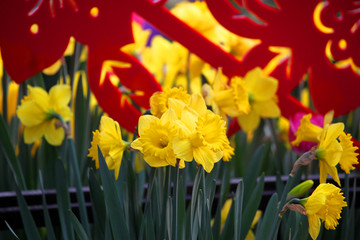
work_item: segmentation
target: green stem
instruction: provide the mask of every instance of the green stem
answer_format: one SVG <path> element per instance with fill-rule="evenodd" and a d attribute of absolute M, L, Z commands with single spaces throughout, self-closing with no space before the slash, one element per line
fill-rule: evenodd
<path fill-rule="evenodd" d="M 174 193 L 173 200 L 174 198 L 173 210 L 173 214 L 172 233 L 172 239 L 177 240 L 178 236 L 178 215 L 179 191 L 179 160 L 177 161 L 176 170 L 176 174 L 174 180 Z"/>

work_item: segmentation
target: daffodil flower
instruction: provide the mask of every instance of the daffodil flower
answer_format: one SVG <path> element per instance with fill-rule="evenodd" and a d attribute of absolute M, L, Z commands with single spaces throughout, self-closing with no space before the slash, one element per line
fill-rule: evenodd
<path fill-rule="evenodd" d="M 173 145 L 174 151 L 177 157 L 185 161 L 191 162 L 194 159 L 198 164 L 202 165 L 205 171 L 209 172 L 213 169 L 214 163 L 218 162 L 224 155 L 224 150 L 229 151 L 230 147 L 226 134 L 225 122 L 220 116 L 215 114 L 206 108 L 206 105 L 204 100 L 200 94 L 193 94 L 188 105 L 184 106 L 181 112 L 181 118 L 176 122 L 180 130 L 179 134 L 174 138 Z M 174 107 L 179 110 L 182 106 Z"/>
<path fill-rule="evenodd" d="M 60 84 L 62 85 L 55 85 L 50 89 L 49 94 L 43 89 L 39 87 L 34 87 L 28 86 L 29 94 L 22 100 L 20 105 L 17 110 L 17 115 L 22 123 L 25 125 L 24 134 L 24 139 L 25 143 L 32 143 L 44 136 L 48 143 L 55 146 L 60 146 L 65 136 L 65 131 L 59 122 L 68 121 L 72 118 L 72 113 L 68 105 L 71 97 L 71 91 L 69 86 Z"/>
<path fill-rule="evenodd" d="M 244 81 L 245 87 L 248 93 L 250 106 L 250 111 L 246 114 L 241 114 L 238 118 L 238 122 L 244 131 L 248 133 L 256 129 L 260 122 L 260 118 L 273 118 L 280 117 L 281 113 L 279 108 L 277 104 L 276 92 L 278 87 L 278 81 L 270 76 L 263 76 L 262 70 L 258 67 L 248 72 L 243 79 L 239 79 L 236 81 Z"/>
<path fill-rule="evenodd" d="M 305 208 L 308 219 L 309 225 L 309 233 L 312 239 L 316 239 L 319 234 L 322 220 L 325 224 L 325 229 L 335 229 L 338 224 L 338 219 L 342 218 L 340 215 L 342 208 L 348 206 L 344 199 L 343 193 L 339 193 L 341 189 L 332 184 L 324 183 L 319 185 L 311 195 L 307 198 L 300 200 L 300 202 Z"/>
<path fill-rule="evenodd" d="M 177 157 L 174 152 L 173 147 L 173 140 L 177 133 L 177 129 L 173 122 L 177 119 L 175 112 L 171 108 L 162 115 L 160 119 L 154 116 L 150 115 L 144 115 L 139 118 L 138 129 L 139 135 L 140 137 L 135 140 L 130 144 L 132 148 L 140 151 L 144 156 L 144 160 L 152 167 L 159 167 L 171 165 L 175 167 L 178 163 Z M 183 161 L 179 162 L 181 169 L 185 166 Z"/>
<path fill-rule="evenodd" d="M 150 99 L 150 110 L 152 114 L 153 115 L 159 118 L 163 115 L 162 114 L 168 110 L 168 102 L 169 98 L 176 99 L 177 99 L 187 104 L 190 98 L 190 96 L 181 86 L 180 88 L 176 88 L 166 89 L 162 92 L 157 92 L 152 95 Z"/>
<path fill-rule="evenodd" d="M 339 163 L 342 156 L 343 149 L 341 145 L 337 139 L 344 129 L 344 125 L 341 123 L 334 124 L 325 126 L 324 130 L 320 137 L 320 142 L 316 151 L 316 156 L 319 160 L 320 174 L 320 183 L 325 183 L 328 174 L 330 174 L 333 178 L 338 184 L 340 187 L 340 183 L 336 166 Z"/>
<path fill-rule="evenodd" d="M 248 93 L 246 90 L 244 82 L 237 77 L 232 78 L 230 86 L 227 85 L 227 79 L 222 74 L 221 68 L 216 74 L 214 82 L 211 88 L 211 86 L 207 84 L 204 84 L 202 89 L 207 105 L 211 106 L 214 113 L 220 115 L 223 119 L 227 119 L 227 116 L 236 117 L 242 114 L 246 114 L 249 112 L 250 108 Z"/>
<path fill-rule="evenodd" d="M 89 149 L 88 157 L 91 157 L 95 162 L 96 168 L 99 168 L 98 149 L 98 145 L 102 153 L 109 169 L 113 169 L 115 172 L 115 178 L 118 178 L 122 160 L 124 150 L 127 148 L 128 143 L 122 140 L 121 131 L 119 124 L 111 118 L 106 116 L 102 116 L 100 123 L 100 130 L 93 131 L 93 140 Z"/>
<path fill-rule="evenodd" d="M 329 173 L 340 186 L 336 165 L 340 162 L 340 167 L 347 173 L 349 174 L 351 170 L 355 168 L 353 165 L 358 163 L 358 158 L 357 160 L 358 153 L 355 152 L 358 148 L 354 146 L 351 140 L 351 135 L 343 132 L 345 124 L 341 123 L 330 124 L 333 118 L 334 111 L 331 111 L 325 115 L 324 120 L 323 128 L 310 122 L 311 114 L 305 115 L 302 119 L 297 131 L 295 134 L 296 138 L 292 143 L 294 146 L 298 145 L 303 141 L 313 142 L 317 144 L 316 151 L 316 156 L 319 160 L 320 172 L 320 183 L 326 182 L 327 173 L 328 175 Z"/>

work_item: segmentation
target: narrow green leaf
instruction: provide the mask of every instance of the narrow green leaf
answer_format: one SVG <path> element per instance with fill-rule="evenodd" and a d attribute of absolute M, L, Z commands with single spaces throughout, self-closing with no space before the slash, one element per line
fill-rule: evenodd
<path fill-rule="evenodd" d="M 145 230 L 146 234 L 146 239 L 149 240 L 155 240 L 154 224 L 152 216 L 150 211 L 146 212 L 144 217 L 145 221 L 145 226 L 146 226 Z"/>
<path fill-rule="evenodd" d="M 241 233 L 242 214 L 243 210 L 242 209 L 243 205 L 244 187 L 243 182 L 241 179 L 237 186 L 235 197 L 235 203 L 234 222 L 234 228 L 235 232 L 234 237 L 236 239 L 240 239 Z"/>
<path fill-rule="evenodd" d="M 275 219 L 279 217 L 277 213 L 278 196 L 277 193 L 274 193 L 270 199 L 265 211 L 260 228 L 260 234 L 258 237 L 257 235 L 258 239 L 268 239 L 271 233 L 272 228 L 272 224 L 275 220 Z"/>
<path fill-rule="evenodd" d="M 89 237 L 90 235 L 90 228 L 88 220 L 87 210 L 85 204 L 84 194 L 83 192 L 81 178 L 79 169 L 78 160 L 76 154 L 76 152 L 74 142 L 72 138 L 68 138 L 67 141 L 68 141 L 70 157 L 70 162 L 71 162 L 74 173 L 75 181 L 75 185 L 77 193 L 77 200 L 78 200 L 81 223 L 86 232 Z"/>
<path fill-rule="evenodd" d="M 202 167 L 203 166 L 199 166 L 195 178 L 192 190 L 191 205 L 191 211 L 190 209 L 191 215 L 191 225 L 192 229 L 191 232 L 194 233 L 194 229 L 193 229 L 196 223 L 194 221 L 196 210 L 197 199 L 198 195 L 199 187 L 201 182 L 202 176 L 201 172 L 204 171 Z"/>
<path fill-rule="evenodd" d="M 0 142 L 1 150 L 4 154 L 10 168 L 16 178 L 19 185 L 20 185 L 21 189 L 26 190 L 26 185 L 22 170 L 18 159 L 15 154 L 15 151 L 11 141 L 7 126 L 3 116 L 0 116 Z"/>
<path fill-rule="evenodd" d="M 25 200 L 17 184 L 15 184 L 16 193 L 17 195 L 17 199 L 20 210 L 20 212 L 25 231 L 26 235 L 28 239 L 40 240 L 41 239 L 36 225 L 32 216 L 29 210 Z"/>
<path fill-rule="evenodd" d="M 178 214 L 179 196 L 179 166 L 176 166 L 176 173 L 174 177 L 174 184 L 173 191 L 174 189 L 173 200 L 173 211 L 172 232 L 172 239 L 177 240 L 178 238 Z"/>
<path fill-rule="evenodd" d="M 182 175 L 180 175 L 179 187 L 178 204 L 178 227 L 179 239 L 184 239 L 185 237 L 185 232 L 186 222 L 185 224 L 186 218 L 186 213 L 185 198 L 185 194 L 183 184 Z"/>
<path fill-rule="evenodd" d="M 56 240 L 56 239 L 52 223 L 50 217 L 48 209 L 45 195 L 44 190 L 43 180 L 42 175 L 40 170 L 39 169 L 39 174 L 40 186 L 42 195 L 42 199 L 44 212 L 44 223 L 45 221 L 47 239 L 52 240 Z"/>
<path fill-rule="evenodd" d="M 262 164 L 263 164 L 265 158 L 267 158 L 269 152 L 270 146 L 269 144 L 265 145 L 261 145 L 256 151 L 251 159 L 251 160 L 247 168 L 246 175 L 245 173 L 244 180 L 244 192 L 249 193 L 247 192 L 251 192 L 254 187 L 256 183 L 257 177 L 259 176 Z M 250 196 L 252 196 L 250 194 L 246 194 L 245 196 L 244 194 L 244 206 L 246 206 Z"/>
<path fill-rule="evenodd" d="M 235 209 L 235 205 L 233 201 L 230 208 L 230 209 L 225 222 L 223 226 L 222 225 L 221 235 L 220 239 L 223 240 L 233 239 L 234 235 L 234 225 Z"/>
<path fill-rule="evenodd" d="M 75 215 L 70 209 L 69 211 L 70 217 L 73 228 L 74 226 L 75 233 L 76 233 L 78 238 L 82 240 L 86 240 L 89 239 L 89 238 L 85 231 L 83 227 Z"/>
<path fill-rule="evenodd" d="M 261 178 L 260 178 L 258 183 L 255 188 L 252 192 L 248 202 L 245 206 L 245 202 L 244 204 L 244 209 L 243 216 L 247 217 L 242 219 L 241 228 L 241 239 L 245 238 L 250 228 L 252 222 L 260 203 L 263 191 L 264 185 L 264 174 L 262 174 Z M 245 180 L 244 182 L 244 187 L 245 185 Z"/>
<path fill-rule="evenodd" d="M 104 158 L 99 147 L 98 152 L 100 168 L 100 172 L 103 185 L 104 192 L 107 212 L 109 214 L 111 227 L 113 235 L 115 239 L 129 239 L 129 234 L 127 224 L 125 221 L 124 210 L 119 198 L 119 194 L 115 185 L 114 178 L 110 173 Z"/>
<path fill-rule="evenodd" d="M 94 226 L 96 230 L 97 231 L 101 231 L 103 235 L 105 232 L 105 224 L 104 224 L 106 220 L 106 209 L 105 205 L 104 194 L 95 176 L 94 172 L 91 169 L 89 172 L 89 184 L 92 206 L 94 218 Z"/>
<path fill-rule="evenodd" d="M 58 211 L 61 227 L 63 234 L 64 238 L 70 239 L 74 239 L 74 234 L 72 226 L 69 212 L 70 208 L 70 200 L 68 190 L 68 183 L 67 185 L 65 170 L 62 162 L 59 158 L 58 160 L 57 158 L 55 168 L 56 190 L 57 194 L 56 195 L 58 206 Z"/>
<path fill-rule="evenodd" d="M 13 235 L 15 238 L 19 239 L 19 238 L 16 233 L 15 233 L 11 227 L 6 220 L 5 223 L 7 227 Z"/>

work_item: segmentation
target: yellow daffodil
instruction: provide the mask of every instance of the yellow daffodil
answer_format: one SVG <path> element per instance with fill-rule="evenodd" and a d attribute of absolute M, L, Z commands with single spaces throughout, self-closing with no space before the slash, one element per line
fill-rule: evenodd
<path fill-rule="evenodd" d="M 229 87 L 227 84 L 227 79 L 222 74 L 221 68 L 217 72 L 212 88 L 209 84 L 204 84 L 202 89 L 207 105 L 211 106 L 214 113 L 218 114 L 224 118 L 222 119 L 227 119 L 227 116 L 236 117 L 242 114 L 246 114 L 249 112 L 250 108 L 248 93 L 246 90 L 244 82 L 236 78 L 236 77 L 231 80 L 231 84 Z"/>
<path fill-rule="evenodd" d="M 325 229 L 335 229 L 338 224 L 338 219 L 342 218 L 340 215 L 342 208 L 348 206 L 344 199 L 343 193 L 339 193 L 341 189 L 331 184 L 327 184 L 323 183 L 318 186 L 312 194 L 312 195 L 305 199 L 300 200 L 300 202 L 305 208 L 308 219 L 309 225 L 309 233 L 312 239 L 316 239 L 319 234 L 322 220 L 325 224 Z"/>
<path fill-rule="evenodd" d="M 227 140 L 225 123 L 220 116 L 215 114 L 206 108 L 206 105 L 204 100 L 200 94 L 192 94 L 189 104 L 185 106 L 181 112 L 181 120 L 176 121 L 180 131 L 179 135 L 174 138 L 173 146 L 176 156 L 181 159 L 189 162 L 194 159 L 198 164 L 202 165 L 206 172 L 210 172 L 216 162 L 218 162 L 223 157 L 224 149 L 229 152 L 230 144 L 228 138 Z"/>
<path fill-rule="evenodd" d="M 250 107 L 250 111 L 246 114 L 241 114 L 238 118 L 238 122 L 239 124 L 245 132 L 250 132 L 256 129 L 260 122 L 260 118 L 275 118 L 280 116 L 280 110 L 277 104 L 276 92 L 278 87 L 278 81 L 271 77 L 267 76 L 263 76 L 261 69 L 257 67 L 246 74 L 243 80 L 239 78 L 237 81 L 245 81 L 245 86 L 249 96 Z"/>
<path fill-rule="evenodd" d="M 352 170 L 356 168 L 352 165 L 358 164 L 358 159 L 357 157 L 359 154 L 355 152 L 358 148 L 353 146 L 353 142 L 351 140 L 352 138 L 350 134 L 346 134 L 342 132 L 339 137 L 340 143 L 342 147 L 343 151 L 339 162 L 341 169 L 345 171 L 348 175 L 349 174 L 351 169 Z"/>
<path fill-rule="evenodd" d="M 340 187 L 340 183 L 338 175 L 336 166 L 339 162 L 341 158 L 343 150 L 342 146 L 337 139 L 344 129 L 343 123 L 336 123 L 334 124 L 325 126 L 324 130 L 320 137 L 320 141 L 318 147 L 316 151 L 316 156 L 319 160 L 320 172 L 320 183 L 325 183 L 328 174 L 330 174 L 333 178 L 338 184 Z"/>
<path fill-rule="evenodd" d="M 17 110 L 17 115 L 22 123 L 25 125 L 24 134 L 24 139 L 25 143 L 32 143 L 44 136 L 47 141 L 52 145 L 57 146 L 61 144 L 65 136 L 65 130 L 59 123 L 70 120 L 72 116 L 72 113 L 68 105 L 71 97 L 71 91 L 69 86 L 65 85 L 55 85 L 50 89 L 49 94 L 43 89 L 39 87 L 34 87 L 28 86 L 29 94 L 22 100 L 20 105 Z"/>
<path fill-rule="evenodd" d="M 308 141 L 317 143 L 316 152 L 316 156 L 319 160 L 320 170 L 320 182 L 322 183 L 326 182 L 327 173 L 328 175 L 329 173 L 340 186 L 340 184 L 338 177 L 336 165 L 340 162 L 340 166 L 348 175 L 351 170 L 355 168 L 353 165 L 358 163 L 358 158 L 357 160 L 358 153 L 354 152 L 359 148 L 353 146 L 352 138 L 350 134 L 346 134 L 343 132 L 344 128 L 344 123 L 338 123 L 330 125 L 331 121 L 332 121 L 334 112 L 331 111 L 325 115 L 324 120 L 323 128 L 316 125 L 310 122 L 311 114 L 305 115 L 301 120 L 300 125 L 295 133 L 296 139 L 291 143 L 297 147 L 302 141 Z"/>
<path fill-rule="evenodd" d="M 297 130 L 294 135 L 295 135 L 296 139 L 291 142 L 292 145 L 297 146 L 303 141 L 306 141 L 318 143 L 322 132 L 323 128 L 319 126 L 314 124 L 310 121 L 312 117 L 312 114 L 307 114 L 301 119 L 300 124 Z M 329 125 L 332 121 L 334 113 L 334 111 L 329 111 L 329 112 L 325 114 L 324 119 L 323 126 Z"/>
<path fill-rule="evenodd" d="M 100 123 L 100 131 L 96 130 L 93 134 L 93 140 L 89 149 L 88 157 L 91 157 L 95 162 L 96 168 L 99 168 L 98 145 L 104 157 L 106 162 L 109 169 L 113 169 L 115 172 L 115 178 L 118 178 L 124 151 L 129 144 L 122 140 L 121 131 L 119 124 L 111 118 L 106 116 L 102 116 Z"/>
<path fill-rule="evenodd" d="M 156 116 L 156 117 L 160 118 L 165 111 L 167 111 L 168 107 L 168 99 L 170 98 L 177 99 L 187 104 L 190 98 L 190 96 L 184 89 L 180 87 L 181 88 L 176 88 L 166 89 L 162 92 L 157 92 L 152 95 L 150 99 L 150 108 L 152 115 Z"/>
<path fill-rule="evenodd" d="M 317 142 L 318 142 L 320 137 L 323 130 L 323 128 L 314 124 L 310 122 L 311 117 L 312 119 L 312 114 L 307 114 L 301 119 L 300 124 L 295 134 L 296 139 L 290 143 L 293 144 L 291 145 L 298 146 L 302 141 Z"/>
<path fill-rule="evenodd" d="M 152 167 L 160 167 L 169 165 L 176 166 L 177 164 L 177 158 L 174 152 L 173 147 L 173 140 L 177 133 L 177 129 L 173 122 L 177 119 L 175 112 L 171 108 L 162 115 L 160 119 L 154 116 L 150 115 L 145 115 L 140 117 L 138 125 L 138 132 L 140 137 L 131 143 L 132 148 L 140 151 L 144 156 L 144 160 Z M 180 160 L 180 168 L 184 167 L 184 162 Z"/>

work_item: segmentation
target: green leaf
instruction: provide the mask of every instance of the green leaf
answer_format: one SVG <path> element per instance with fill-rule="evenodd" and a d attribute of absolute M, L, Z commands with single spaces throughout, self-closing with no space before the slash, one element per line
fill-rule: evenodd
<path fill-rule="evenodd" d="M 262 174 L 261 178 L 260 178 L 258 183 L 255 188 L 252 192 L 248 202 L 246 205 L 244 203 L 244 207 L 243 216 L 246 216 L 246 218 L 243 218 L 241 225 L 241 239 L 245 238 L 251 226 L 251 224 L 258 209 L 262 196 L 264 185 L 264 174 Z M 245 180 L 244 182 L 244 187 L 245 185 Z"/>
<path fill-rule="evenodd" d="M 194 229 L 196 222 L 195 218 L 197 210 L 196 212 L 196 208 L 199 189 L 202 178 L 202 176 L 201 172 L 204 171 L 201 165 L 198 168 L 195 178 L 192 190 L 191 204 L 190 208 L 191 218 L 191 232 L 194 233 L 195 231 Z"/>
<path fill-rule="evenodd" d="M 55 168 L 56 186 L 56 190 L 57 194 L 56 195 L 58 206 L 58 210 L 60 221 L 61 227 L 63 234 L 64 238 L 70 239 L 74 239 L 74 234 L 69 212 L 70 208 L 70 200 L 68 190 L 68 183 L 67 185 L 65 170 L 62 162 L 59 158 L 58 160 L 57 158 Z"/>
<path fill-rule="evenodd" d="M 234 235 L 234 224 L 235 210 L 235 206 L 234 201 L 231 205 L 228 215 L 224 224 L 222 228 L 221 234 L 221 238 L 219 239 L 224 240 L 233 239 Z"/>
<path fill-rule="evenodd" d="M 2 153 L 3 151 L 6 160 L 7 160 L 9 167 L 13 173 L 16 178 L 16 180 L 20 186 L 22 190 L 26 190 L 26 185 L 22 170 L 18 159 L 16 156 L 8 130 L 7 124 L 2 116 L 0 116 L 0 148 Z"/>
<path fill-rule="evenodd" d="M 111 227 L 113 235 L 115 239 L 129 239 L 129 234 L 127 224 L 125 221 L 124 210 L 119 198 L 119 194 L 115 185 L 114 179 L 109 170 L 106 163 L 102 153 L 98 146 L 98 153 L 100 168 L 100 172 L 103 185 L 104 192 L 107 212 L 109 214 Z"/>
<path fill-rule="evenodd" d="M 259 176 L 262 164 L 267 157 L 270 149 L 270 145 L 268 143 L 266 146 L 262 145 L 257 149 L 250 162 L 247 168 L 246 175 L 245 173 L 244 180 L 244 192 L 249 193 L 247 192 L 251 192 L 254 187 L 256 183 L 257 177 Z M 250 196 L 252 196 L 249 194 L 245 194 L 244 197 L 244 206 L 246 206 Z"/>
<path fill-rule="evenodd" d="M 278 205 L 278 197 L 277 193 L 274 193 L 270 199 L 265 211 L 259 231 L 260 235 L 256 237 L 259 239 L 269 239 L 270 233 L 271 235 L 272 225 L 275 220 L 275 219 L 279 217 L 277 213 L 278 208 L 277 203 Z"/>
<path fill-rule="evenodd" d="M 241 233 L 242 214 L 243 210 L 242 211 L 243 205 L 244 187 L 243 182 L 241 179 L 237 186 L 235 197 L 235 203 L 234 222 L 234 228 L 235 232 L 234 235 L 234 239 L 240 239 Z"/>
<path fill-rule="evenodd" d="M 29 210 L 25 200 L 17 184 L 15 184 L 15 188 L 17 196 L 18 203 L 20 210 L 20 212 L 25 231 L 26 235 L 28 239 L 40 240 L 41 239 L 36 225 L 32 216 Z"/>
<path fill-rule="evenodd" d="M 77 235 L 79 239 L 84 240 L 89 239 L 89 238 L 85 231 L 83 227 L 75 215 L 71 210 L 69 210 L 70 218 L 71 218 L 71 222 L 74 228 L 75 232 Z"/>
<path fill-rule="evenodd" d="M 83 192 L 81 179 L 76 152 L 74 143 L 72 138 L 68 138 L 67 140 L 69 145 L 70 161 L 74 172 L 75 181 L 75 185 L 77 193 L 77 200 L 79 205 L 79 209 L 81 220 L 81 222 L 88 236 L 90 236 L 90 228 L 88 220 L 87 210 L 85 204 L 84 194 Z"/>
<path fill-rule="evenodd" d="M 94 231 L 101 231 L 101 232 L 103 236 L 105 232 L 106 210 L 104 196 L 104 194 L 95 176 L 94 172 L 91 169 L 89 172 L 89 184 L 92 206 L 94 218 L 94 226 L 96 230 Z"/>
<path fill-rule="evenodd" d="M 40 170 L 39 169 L 39 174 L 40 184 L 42 196 L 43 205 L 44 213 L 44 223 L 45 221 L 47 239 L 52 240 L 56 240 L 56 239 L 52 223 L 50 217 L 48 209 L 45 195 L 44 190 L 43 180 L 42 175 Z"/>
<path fill-rule="evenodd" d="M 83 93 L 82 76 L 80 75 L 77 86 L 76 90 L 75 101 L 75 114 L 74 118 L 75 122 L 74 131 L 75 129 L 75 135 L 74 137 L 76 145 L 77 153 L 78 164 L 82 170 L 87 164 L 87 151 L 89 146 L 91 130 L 90 129 L 90 121 L 89 123 L 90 118 L 89 107 Z"/>
<path fill-rule="evenodd" d="M 15 238 L 19 239 L 19 238 L 8 223 L 7 221 L 4 221 L 6 225 Z"/>

